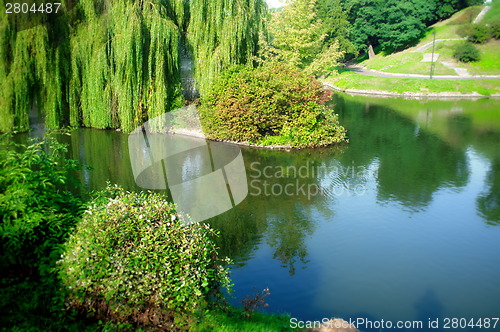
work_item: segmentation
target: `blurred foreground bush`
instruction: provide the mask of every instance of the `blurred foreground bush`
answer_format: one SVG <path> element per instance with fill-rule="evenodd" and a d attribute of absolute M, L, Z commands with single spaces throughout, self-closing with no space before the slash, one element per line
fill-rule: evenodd
<path fill-rule="evenodd" d="M 167 202 L 161 194 L 140 194 L 125 192 L 121 187 L 109 187 L 90 204 L 75 232 L 67 242 L 65 252 L 60 262 L 61 266 L 60 275 L 62 282 L 70 289 L 69 306 L 85 312 L 99 319 L 137 326 L 152 326 L 158 328 L 175 328 L 177 322 L 181 322 L 184 315 L 206 309 L 213 299 L 222 298 L 220 286 L 229 287 L 228 271 L 221 265 L 227 261 L 218 259 L 215 245 L 212 238 L 216 233 L 207 226 L 199 224 L 183 226 L 173 204 Z"/>

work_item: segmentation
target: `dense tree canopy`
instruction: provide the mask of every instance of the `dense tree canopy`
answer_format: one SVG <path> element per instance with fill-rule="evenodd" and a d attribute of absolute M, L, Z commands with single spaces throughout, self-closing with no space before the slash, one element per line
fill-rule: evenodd
<path fill-rule="evenodd" d="M 25 131 L 30 127 L 28 115 L 31 110 L 40 111 L 45 117 L 46 126 L 53 128 L 68 125 L 102 128 L 119 128 L 130 131 L 145 120 L 182 105 L 182 93 L 180 77 L 180 49 L 192 49 L 195 66 L 195 74 L 202 92 L 223 69 L 235 64 L 250 64 L 257 51 L 258 34 L 261 29 L 266 6 L 264 0 L 213 1 L 209 0 L 163 0 L 141 1 L 120 0 L 105 2 L 86 0 L 78 1 L 62 0 L 61 14 L 56 16 L 48 14 L 34 24 L 25 19 L 19 20 L 21 14 L 9 16 L 2 11 L 0 17 L 0 131 L 16 130 Z M 39 13 L 33 14 L 29 17 L 38 18 Z"/>
<path fill-rule="evenodd" d="M 333 44 L 337 40 L 339 44 L 339 49 L 347 54 L 356 55 L 357 51 L 351 40 L 352 36 L 349 29 L 350 25 L 348 20 L 347 13 L 342 7 L 341 0 L 317 0 L 317 6 L 318 18 L 322 21 L 323 31 L 325 34 L 325 43 L 329 45 Z"/>
<path fill-rule="evenodd" d="M 365 52 L 368 45 L 379 45 L 386 50 L 401 49 L 408 46 L 423 34 L 427 26 L 440 20 L 447 18 L 457 11 L 471 5 L 481 4 L 483 0 L 389 0 L 385 1 L 379 0 L 341 0 L 342 5 L 348 14 L 348 19 L 351 24 L 351 31 L 352 41 L 360 52 Z"/>
<path fill-rule="evenodd" d="M 341 21 L 338 26 L 326 26 L 318 13 L 318 0 L 292 0 L 280 11 L 274 12 L 272 18 L 269 28 L 272 39 L 273 46 L 276 47 L 276 51 L 283 61 L 304 71 L 308 74 L 316 76 L 324 75 L 333 71 L 338 64 L 338 60 L 344 56 L 345 50 L 339 49 L 339 41 L 336 37 L 340 34 L 345 32 Z M 334 15 L 333 10 L 329 12 L 323 12 L 324 18 L 329 18 L 329 14 Z M 346 38 L 342 39 L 343 45 L 347 45 L 348 42 Z M 334 18 L 332 15 L 331 19 L 333 22 Z"/>

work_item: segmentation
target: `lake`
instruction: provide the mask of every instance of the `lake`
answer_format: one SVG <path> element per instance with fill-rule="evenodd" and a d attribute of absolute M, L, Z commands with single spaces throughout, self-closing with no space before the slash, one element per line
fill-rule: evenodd
<path fill-rule="evenodd" d="M 350 144 L 329 148 L 285 152 L 245 147 L 241 148 L 247 174 L 248 196 L 236 207 L 207 221 L 221 232 L 221 253 L 233 259 L 231 276 L 235 285 L 232 302 L 237 305 L 247 296 L 268 287 L 271 293 L 267 298 L 267 312 L 288 313 L 300 320 L 320 320 L 324 317 L 361 318 L 373 321 L 423 321 L 439 319 L 442 328 L 445 318 L 492 318 L 500 316 L 500 99 L 464 100 L 410 100 L 337 95 L 331 103 L 348 132 Z M 108 180 L 131 190 L 142 190 L 135 183 L 129 159 L 127 135 L 120 132 L 80 129 L 67 138 L 72 157 L 94 168 L 80 174 L 87 190 L 102 189 Z M 357 326 L 364 331 L 380 331 L 368 326 Z"/>

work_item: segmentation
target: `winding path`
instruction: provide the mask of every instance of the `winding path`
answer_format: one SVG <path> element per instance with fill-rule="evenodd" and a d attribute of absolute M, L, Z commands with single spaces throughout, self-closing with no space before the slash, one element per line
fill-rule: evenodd
<path fill-rule="evenodd" d="M 347 65 L 346 68 L 351 71 L 367 76 L 377 77 L 396 78 L 407 78 L 426 79 L 430 79 L 430 75 L 412 74 L 390 73 L 377 71 L 372 69 L 367 69 L 359 65 Z M 500 79 L 500 75 L 471 75 L 465 76 L 443 75 L 433 75 L 431 79 L 442 80 L 454 80 L 477 79 Z"/>
<path fill-rule="evenodd" d="M 477 23 L 481 21 L 487 12 L 490 10 L 491 6 L 485 6 L 478 15 L 473 22 L 473 23 Z"/>
<path fill-rule="evenodd" d="M 360 65 L 349 64 L 345 67 L 351 71 L 367 76 L 393 78 L 407 78 L 426 79 L 430 79 L 430 75 L 393 73 L 383 72 L 372 69 L 368 69 Z M 454 63 L 440 62 L 444 65 L 455 70 L 458 75 L 433 75 L 432 79 L 440 80 L 453 80 L 480 79 L 482 80 L 487 79 L 500 79 L 500 75 L 469 75 L 466 69 L 456 67 Z M 485 6 L 474 20 L 474 24 L 480 22 L 486 13 L 492 6 Z M 417 52 L 422 53 L 430 47 L 435 42 L 429 42 L 409 52 Z M 446 41 L 454 41 L 463 40 L 466 38 L 455 38 L 453 39 L 436 39 L 435 43 Z"/>
<path fill-rule="evenodd" d="M 410 52 L 412 53 L 417 52 L 423 52 L 432 46 L 433 42 L 429 42 L 429 43 L 423 45 Z M 436 43 L 444 41 L 456 41 L 465 40 L 465 38 L 454 38 L 450 39 L 436 39 L 435 41 Z"/>

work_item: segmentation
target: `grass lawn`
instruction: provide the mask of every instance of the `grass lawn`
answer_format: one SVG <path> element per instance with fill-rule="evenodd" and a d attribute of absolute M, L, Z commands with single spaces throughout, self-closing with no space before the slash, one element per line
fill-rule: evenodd
<path fill-rule="evenodd" d="M 500 75 L 500 40 L 494 40 L 482 45 L 477 45 L 481 53 L 481 57 L 480 61 L 472 63 L 460 65 L 463 67 L 468 69 L 470 74 L 487 75 L 485 74 L 496 75 Z"/>
<path fill-rule="evenodd" d="M 56 278 L 41 280 L 30 278 L 24 280 L 11 278 L 0 278 L 0 331 L 80 331 L 91 332 L 100 331 L 115 332 L 130 330 L 124 327 L 120 328 L 107 324 L 103 324 L 93 319 L 78 315 L 74 312 L 66 311 L 60 283 Z M 243 309 L 230 306 L 223 310 L 212 310 L 202 313 L 191 319 L 187 328 L 190 331 L 227 331 L 256 332 L 279 331 L 292 331 L 290 324 L 290 316 L 285 314 L 281 315 L 268 314 L 256 312 L 249 317 L 245 316 Z M 145 331 L 142 329 L 132 329 L 138 331 Z"/>
<path fill-rule="evenodd" d="M 491 40 L 483 45 L 477 45 L 481 53 L 481 60 L 477 62 L 468 64 L 464 63 L 458 63 L 453 57 L 453 55 L 456 45 L 462 41 L 442 41 L 435 44 L 435 52 L 440 55 L 435 63 L 434 72 L 435 75 L 457 75 L 455 71 L 443 65 L 441 61 L 455 63 L 458 68 L 466 68 L 471 75 L 500 75 L 500 63 L 498 56 L 500 53 L 500 41 L 496 40 Z M 430 62 L 421 62 L 424 53 L 410 51 L 416 48 L 411 48 L 404 51 L 387 55 L 380 53 L 373 59 L 366 59 L 360 63 L 367 68 L 378 70 L 383 72 L 407 74 L 418 74 L 425 75 L 430 73 Z M 465 9 L 455 14 L 450 18 L 434 25 L 428 28 L 426 34 L 416 47 L 432 42 L 433 38 L 432 32 L 436 30 L 436 39 L 448 39 L 461 38 L 456 32 L 460 25 L 467 24 L 477 16 L 483 7 L 481 6 L 473 6 Z M 491 8 L 487 13 L 484 19 L 485 22 L 491 22 L 495 19 L 499 20 L 500 14 L 500 0 L 494 0 Z M 432 53 L 432 46 L 423 52 L 426 53 Z"/>
<path fill-rule="evenodd" d="M 379 55 L 375 58 L 364 62 L 363 65 L 368 68 L 378 70 L 383 72 L 417 74 L 429 74 L 431 63 L 429 62 L 421 62 L 423 57 L 422 53 L 404 52 L 400 52 L 384 57 Z M 456 75 L 456 72 L 452 69 L 446 67 L 439 62 L 435 62 L 435 66 L 434 73 L 437 75 Z M 438 60 L 441 60 L 441 56 Z"/>
<path fill-rule="evenodd" d="M 459 92 L 464 94 L 476 92 L 482 95 L 500 94 L 500 79 L 484 80 L 440 80 L 418 79 L 409 79 L 389 78 L 365 76 L 354 72 L 344 72 L 337 76 L 325 79 L 324 81 L 334 85 L 342 89 L 351 89 L 381 91 L 401 93 L 407 92 L 424 93 Z"/>
<path fill-rule="evenodd" d="M 463 24 L 472 23 L 473 21 L 477 16 L 480 12 L 482 10 L 483 6 L 473 6 L 464 9 L 454 14 L 449 18 L 433 25 L 435 26 L 456 25 Z"/>
<path fill-rule="evenodd" d="M 431 62 L 417 62 L 415 63 L 410 63 L 393 66 L 382 71 L 385 72 L 397 73 L 410 74 L 421 74 L 426 75 L 430 73 Z M 434 71 L 434 75 L 457 75 L 455 71 L 445 66 L 439 62 L 435 62 Z"/>
<path fill-rule="evenodd" d="M 489 23 L 493 23 L 494 21 L 498 21 L 500 17 L 500 0 L 493 0 L 491 4 L 490 3 L 491 8 L 490 9 L 485 15 L 482 22 L 487 24 Z"/>
<path fill-rule="evenodd" d="M 221 311 L 211 312 L 203 317 L 197 325 L 190 326 L 189 330 L 195 332 L 203 332 L 207 331 L 224 332 L 242 331 L 255 332 L 264 332 L 293 331 L 293 330 L 290 326 L 290 316 L 286 315 L 274 315 L 255 313 L 250 318 L 244 318 L 242 309 L 233 308 L 225 312 Z"/>

